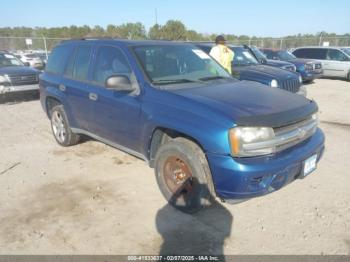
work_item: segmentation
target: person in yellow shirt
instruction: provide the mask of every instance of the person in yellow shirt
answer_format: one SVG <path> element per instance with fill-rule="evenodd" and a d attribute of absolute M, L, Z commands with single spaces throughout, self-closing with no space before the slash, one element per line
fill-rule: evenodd
<path fill-rule="evenodd" d="M 212 57 L 220 64 L 232 75 L 232 71 L 231 64 L 233 60 L 234 56 L 234 54 L 232 50 L 226 46 L 226 42 L 225 38 L 221 35 L 218 35 L 215 40 L 216 45 L 212 48 L 210 52 L 210 56 Z"/>

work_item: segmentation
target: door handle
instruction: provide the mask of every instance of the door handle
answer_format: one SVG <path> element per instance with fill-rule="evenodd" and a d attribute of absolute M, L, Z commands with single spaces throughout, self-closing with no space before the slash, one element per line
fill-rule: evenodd
<path fill-rule="evenodd" d="M 89 99 L 95 101 L 98 99 L 98 95 L 94 93 L 89 93 Z"/>
<path fill-rule="evenodd" d="M 58 86 L 59 90 L 60 90 L 64 92 L 66 89 L 65 85 L 61 84 Z"/>

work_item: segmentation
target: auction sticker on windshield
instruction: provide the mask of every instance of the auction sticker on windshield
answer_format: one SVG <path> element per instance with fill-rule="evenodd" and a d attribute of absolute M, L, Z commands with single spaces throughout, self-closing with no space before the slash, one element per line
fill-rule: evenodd
<path fill-rule="evenodd" d="M 306 176 L 316 169 L 316 167 L 317 155 L 314 155 L 305 160 L 304 167 L 304 177 Z"/>
<path fill-rule="evenodd" d="M 193 49 L 192 51 L 199 57 L 202 59 L 210 59 L 209 55 L 207 55 L 204 51 L 197 49 Z"/>
<path fill-rule="evenodd" d="M 14 58 L 14 56 L 13 55 L 5 54 L 3 55 L 7 58 Z"/>

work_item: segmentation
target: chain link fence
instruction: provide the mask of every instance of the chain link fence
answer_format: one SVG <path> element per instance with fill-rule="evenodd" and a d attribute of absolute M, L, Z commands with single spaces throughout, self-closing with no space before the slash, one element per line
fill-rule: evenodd
<path fill-rule="evenodd" d="M 57 38 L 35 37 L 6 37 L 0 36 L 0 50 L 5 50 L 13 52 L 22 51 L 26 52 L 27 51 L 39 50 L 44 51 L 48 51 L 53 50 L 51 49 L 62 41 L 67 39 L 63 38 Z"/>
<path fill-rule="evenodd" d="M 252 45 L 263 48 L 269 48 L 290 49 L 305 46 L 350 46 L 350 37 L 326 37 L 319 36 L 315 37 L 298 37 L 276 38 L 268 38 L 254 39 L 250 39 L 243 41 L 237 41 L 237 44 L 243 44 Z"/>
<path fill-rule="evenodd" d="M 341 37 L 326 37 L 319 36 L 315 37 L 298 37 L 276 38 L 263 38 L 255 39 L 257 38 L 238 39 L 234 41 L 230 41 L 230 43 L 240 45 L 246 44 L 247 45 L 252 45 L 263 48 L 270 48 L 291 49 L 302 46 L 320 46 L 324 45 L 335 46 L 350 46 L 350 37 L 345 36 Z M 8 37 L 0 36 L 0 50 L 6 50 L 14 52 L 21 51 L 25 52 L 28 51 L 40 50 L 43 51 L 49 51 L 56 45 L 67 38 L 57 38 L 35 37 Z"/>

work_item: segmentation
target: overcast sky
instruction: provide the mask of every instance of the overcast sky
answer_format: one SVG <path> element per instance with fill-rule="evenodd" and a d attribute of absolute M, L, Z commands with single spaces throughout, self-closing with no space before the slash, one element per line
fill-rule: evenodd
<path fill-rule="evenodd" d="M 78 25 L 99 25 L 104 27 L 109 24 L 120 24 L 128 22 L 142 22 L 147 29 L 155 23 L 155 9 L 157 9 L 159 24 L 163 24 L 170 19 L 181 20 L 188 28 L 203 33 L 226 33 L 276 37 L 304 33 L 316 33 L 321 31 L 334 32 L 339 34 L 350 33 L 350 0 L 227 0 L 210 1 L 180 0 L 99 0 L 1 0 L 1 12 L 0 27 L 10 26 L 47 27 Z"/>

